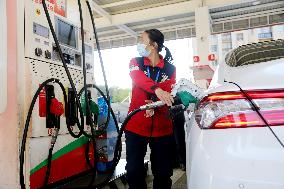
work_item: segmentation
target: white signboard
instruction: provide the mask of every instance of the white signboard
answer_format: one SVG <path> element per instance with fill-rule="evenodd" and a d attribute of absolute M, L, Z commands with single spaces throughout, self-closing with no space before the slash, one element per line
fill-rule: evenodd
<path fill-rule="evenodd" d="M 0 114 L 4 112 L 6 108 L 7 102 L 7 24 L 6 5 L 6 0 L 0 0 L 0 21 L 1 25 L 0 30 Z"/>

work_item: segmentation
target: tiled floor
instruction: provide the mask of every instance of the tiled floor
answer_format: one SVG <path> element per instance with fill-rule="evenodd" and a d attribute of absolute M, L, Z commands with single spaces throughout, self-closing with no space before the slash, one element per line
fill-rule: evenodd
<path fill-rule="evenodd" d="M 185 172 L 179 169 L 175 169 L 172 178 L 173 184 L 172 189 L 186 189 L 186 176 Z M 64 188 L 86 188 L 83 186 L 87 186 L 90 181 L 90 177 L 85 177 L 75 184 L 76 185 L 71 184 L 66 187 L 61 187 Z M 149 163 L 149 170 L 148 175 L 146 179 L 148 187 L 148 189 L 152 189 L 152 185 L 153 177 L 151 173 L 150 167 L 151 167 Z M 118 188 L 119 189 L 128 189 L 128 186 L 123 184 L 120 179 L 117 179 L 115 182 Z M 126 159 L 125 143 L 125 139 L 124 138 L 122 139 L 123 149 L 121 159 Z M 146 155 L 145 160 L 149 160 L 150 158 L 150 150 L 148 146 L 148 150 Z M 107 186 L 102 189 L 109 189 L 109 187 Z"/>
<path fill-rule="evenodd" d="M 186 189 L 187 187 L 187 182 L 186 178 L 187 178 L 185 173 L 183 173 L 183 175 L 173 184 L 172 189 Z"/>
<path fill-rule="evenodd" d="M 178 169 L 174 170 L 174 173 L 172 177 L 173 184 L 172 189 L 186 189 L 186 176 L 185 172 Z M 146 177 L 148 178 L 146 179 L 148 188 L 146 189 L 152 189 L 152 184 L 153 176 L 149 175 L 151 176 Z"/>
<path fill-rule="evenodd" d="M 176 169 L 175 168 L 173 178 L 172 176 L 173 184 L 172 189 L 186 189 L 186 176 L 185 172 L 179 169 Z M 149 176 L 146 178 L 148 187 L 148 189 L 152 189 L 152 184 L 153 176 L 151 174 L 151 170 L 149 170 Z M 122 141 L 123 146 L 122 157 L 120 158 L 124 159 L 126 158 L 125 145 L 124 138 Z M 145 159 L 148 160 L 150 159 L 150 151 L 149 146 L 146 154 Z M 119 189 L 124 189 L 125 187 L 119 184 Z M 150 163 L 149 165 L 149 169 L 150 169 Z"/>
<path fill-rule="evenodd" d="M 186 176 L 185 172 L 177 169 L 175 171 L 174 169 L 174 174 L 172 178 L 173 182 L 173 184 L 172 189 L 186 189 Z M 153 177 L 154 176 L 150 175 L 146 178 L 147 184 L 147 189 L 152 189 L 152 185 Z M 117 185 L 118 189 L 128 189 L 128 186 L 123 184 L 119 179 L 115 181 L 116 185 Z M 102 189 L 111 189 L 107 186 Z"/>

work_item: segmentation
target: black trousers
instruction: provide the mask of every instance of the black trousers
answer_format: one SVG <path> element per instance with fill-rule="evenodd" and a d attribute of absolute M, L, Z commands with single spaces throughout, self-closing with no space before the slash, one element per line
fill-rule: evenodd
<path fill-rule="evenodd" d="M 178 114 L 173 118 L 174 131 L 175 141 L 176 142 L 177 158 L 179 162 L 177 163 L 180 163 L 184 165 L 185 168 L 186 164 L 186 149 L 185 136 L 185 132 L 184 128 L 185 120 L 184 114 L 183 112 Z"/>
<path fill-rule="evenodd" d="M 126 167 L 127 173 L 127 180 L 129 185 L 129 189 L 143 189 L 147 188 L 145 180 L 146 171 L 144 165 L 144 158 L 146 154 L 147 150 L 147 145 L 149 144 L 151 151 L 150 157 L 151 165 L 152 172 L 154 177 L 153 184 L 153 189 L 170 189 L 172 184 L 171 176 L 173 175 L 173 165 L 172 167 L 174 152 L 174 135 L 159 137 L 154 137 L 150 138 L 148 137 L 144 137 L 128 131 L 125 132 L 126 140 L 126 157 L 127 163 Z"/>

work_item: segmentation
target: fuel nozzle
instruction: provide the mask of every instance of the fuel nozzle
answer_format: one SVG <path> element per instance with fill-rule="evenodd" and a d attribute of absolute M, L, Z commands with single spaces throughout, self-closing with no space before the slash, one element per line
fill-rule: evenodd
<path fill-rule="evenodd" d="M 186 91 L 180 91 L 182 92 L 178 92 L 177 94 L 174 98 L 174 102 L 172 107 L 170 107 L 170 111 L 171 109 L 173 110 L 182 109 L 182 110 L 186 109 L 189 105 L 191 103 L 197 103 L 198 101 L 199 100 L 190 93 Z M 158 102 L 155 102 L 141 106 L 140 109 L 143 110 L 154 109 L 165 105 L 166 104 L 161 101 L 156 101 Z"/>
<path fill-rule="evenodd" d="M 50 148 L 53 148 L 55 144 L 59 133 L 60 125 L 60 116 L 64 114 L 64 107 L 62 102 L 61 102 L 55 97 L 54 88 L 52 85 L 46 87 L 46 91 L 47 109 L 47 117 L 46 115 L 47 123 L 47 128 L 52 128 L 52 136 L 50 146 L 51 144 Z"/>
<path fill-rule="evenodd" d="M 61 117 L 59 116 L 63 115 L 64 111 L 63 103 L 59 101 L 55 98 L 56 97 L 52 98 L 50 102 L 51 102 L 50 105 L 50 113 L 54 114 L 56 116 Z"/>
<path fill-rule="evenodd" d="M 54 87 L 53 85 L 48 85 L 45 87 L 46 95 L 46 128 L 60 128 L 60 117 L 64 112 L 64 110 L 63 103 L 57 100 L 55 96 Z"/>
<path fill-rule="evenodd" d="M 81 104 L 83 112 L 83 113 L 85 116 L 89 116 L 87 111 L 87 104 L 85 103 L 89 103 L 90 109 L 90 113 L 91 113 L 93 118 L 94 124 L 97 124 L 98 116 L 99 112 L 99 108 L 97 104 L 93 100 L 91 96 L 91 92 L 89 89 L 87 92 L 87 98 L 89 99 L 85 100 L 85 96 L 84 93 L 82 94 L 81 99 Z M 89 125 L 90 125 L 89 120 L 90 119 L 85 120 L 87 121 L 86 124 Z"/>
<path fill-rule="evenodd" d="M 68 98 L 66 114 L 67 114 L 66 116 L 68 125 L 73 126 L 77 123 L 78 119 L 78 107 L 76 103 L 76 96 L 75 91 L 71 88 L 69 88 L 68 91 Z"/>

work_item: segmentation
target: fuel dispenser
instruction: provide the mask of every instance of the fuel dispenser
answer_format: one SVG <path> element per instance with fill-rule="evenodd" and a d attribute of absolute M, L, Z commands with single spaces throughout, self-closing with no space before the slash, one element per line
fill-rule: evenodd
<path fill-rule="evenodd" d="M 30 122 L 30 131 L 28 135 L 25 162 L 25 180 L 26 186 L 30 185 L 30 188 L 37 188 L 42 187 L 44 183 L 48 185 L 84 172 L 90 169 L 86 162 L 84 154 L 88 139 L 84 136 L 77 138 L 72 137 L 66 124 L 66 114 L 68 114 L 68 122 L 70 123 L 72 132 L 76 134 L 80 132 L 76 125 L 78 121 L 78 107 L 76 107 L 74 91 L 70 85 L 66 71 L 62 64 L 58 48 L 54 41 L 51 29 L 48 22 L 42 5 L 42 1 L 36 0 L 25 0 L 25 71 L 25 101 L 28 108 L 33 96 L 41 84 L 48 79 L 52 78 L 57 79 L 64 87 L 68 95 L 66 102 L 60 87 L 55 82 L 51 82 L 40 91 L 39 97 L 34 106 L 33 115 Z M 62 53 L 77 91 L 83 88 L 84 84 L 83 69 L 83 56 L 82 41 L 84 41 L 85 58 L 86 68 L 86 83 L 94 83 L 93 69 L 93 57 L 94 41 L 90 18 L 83 14 L 84 18 L 84 40 L 80 32 L 81 26 L 78 17 L 74 17 L 72 11 L 76 10 L 78 13 L 78 5 L 76 0 L 64 0 L 56 1 L 48 0 L 46 3 L 49 13 L 51 21 L 58 39 Z M 88 119 L 85 119 L 84 130 L 91 135 Z M 89 98 L 96 99 L 96 91 L 90 88 L 89 93 Z M 83 12 L 87 12 L 87 6 L 85 2 L 82 5 Z M 52 162 L 49 162 L 49 156 L 52 145 Z M 69 104 L 68 108 L 64 108 L 63 102 Z M 96 102 L 92 102 L 92 109 L 94 105 Z M 53 141 L 50 136 L 54 136 Z"/>

